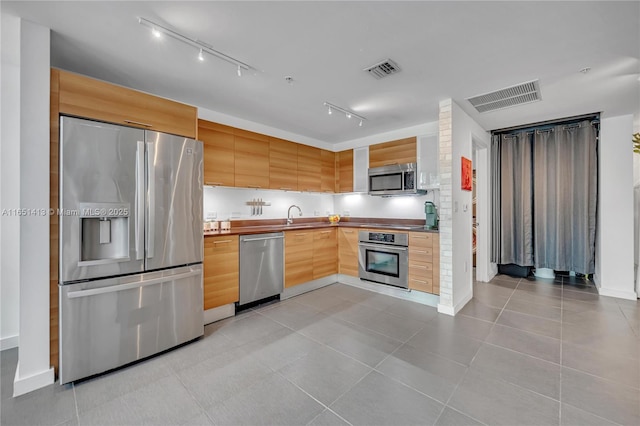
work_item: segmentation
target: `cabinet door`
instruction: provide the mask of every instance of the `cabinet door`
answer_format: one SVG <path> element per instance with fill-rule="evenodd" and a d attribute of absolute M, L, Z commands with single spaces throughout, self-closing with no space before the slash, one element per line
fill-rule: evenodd
<path fill-rule="evenodd" d="M 326 150 L 321 150 L 321 192 L 329 192 L 333 193 L 336 189 L 336 153 Z"/>
<path fill-rule="evenodd" d="M 290 190 L 298 190 L 298 175 L 297 171 L 298 167 L 298 144 L 285 140 L 269 137 L 269 187 L 273 189 Z"/>
<path fill-rule="evenodd" d="M 204 185 L 228 186 L 232 187 L 235 183 L 235 145 L 234 141 L 233 128 L 219 124 L 203 120 L 198 120 L 198 138 L 203 142 L 204 156 Z"/>
<path fill-rule="evenodd" d="M 269 141 L 267 136 L 234 128 L 235 158 L 235 187 L 261 188 L 269 188 Z"/>
<path fill-rule="evenodd" d="M 312 191 L 319 192 L 321 189 L 321 149 L 301 144 L 298 147 L 298 189 L 301 191 Z"/>
<path fill-rule="evenodd" d="M 337 173 L 337 192 L 353 192 L 353 149 L 342 151 L 336 153 L 338 170 Z"/>
<path fill-rule="evenodd" d="M 338 233 L 339 273 L 356 277 L 358 276 L 358 229 L 354 228 L 339 228 Z"/>
<path fill-rule="evenodd" d="M 60 70 L 59 75 L 59 113 L 65 114 L 146 129 L 188 137 L 195 138 L 197 133 L 197 109 L 191 106 L 84 76 Z"/>
<path fill-rule="evenodd" d="M 409 138 L 403 139 L 369 146 L 369 167 L 378 167 L 395 164 L 416 163 L 417 159 L 417 154 L 416 137 Z"/>
<path fill-rule="evenodd" d="M 285 288 L 287 288 L 313 280 L 313 270 L 312 266 L 313 258 L 313 231 L 285 231 Z"/>
<path fill-rule="evenodd" d="M 317 279 L 338 273 L 338 249 L 336 228 L 330 229 L 322 229 L 314 231 L 313 242 L 313 279 Z"/>
<path fill-rule="evenodd" d="M 210 309 L 239 301 L 239 244 L 237 235 L 226 235 L 227 236 L 204 237 L 204 310 Z"/>

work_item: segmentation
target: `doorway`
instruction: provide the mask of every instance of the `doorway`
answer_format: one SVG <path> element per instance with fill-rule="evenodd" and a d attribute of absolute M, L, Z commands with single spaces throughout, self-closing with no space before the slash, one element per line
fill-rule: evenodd
<path fill-rule="evenodd" d="M 490 262 L 490 237 L 491 233 L 490 206 L 490 179 L 489 175 L 490 167 L 490 154 L 489 145 L 485 143 L 479 138 L 473 136 L 472 139 L 475 182 L 473 199 L 474 201 L 472 217 L 472 221 L 469 225 L 472 229 L 475 246 L 474 256 L 475 260 L 475 281 L 488 282 L 497 274 L 497 265 Z"/>

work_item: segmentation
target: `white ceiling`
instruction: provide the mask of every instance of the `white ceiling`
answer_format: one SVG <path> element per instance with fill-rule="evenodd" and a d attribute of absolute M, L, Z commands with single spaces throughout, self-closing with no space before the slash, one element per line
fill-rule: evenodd
<path fill-rule="evenodd" d="M 52 29 L 52 65 L 329 143 L 337 143 L 438 120 L 438 102 L 450 97 L 487 130 L 600 111 L 610 115 L 631 114 L 640 118 L 640 2 L 408 2 L 388 1 L 366 2 L 247 2 L 173 1 L 113 2 L 1 1 L 2 13 L 17 15 Z M 465 98 L 539 78 L 543 101 L 479 115 Z M 202 63 L 197 60 L 197 50 L 170 38 L 154 39 L 149 29 L 137 23 L 139 15 L 199 40 L 257 69 L 238 78 L 235 66 L 210 56 Z M 377 81 L 362 69 L 389 57 L 401 67 L 402 72 Z M 368 118 L 363 127 L 336 114 L 329 116 L 323 104 L 326 100 Z M 295 82 L 289 85 L 283 77 L 292 76 Z M 592 67 L 588 74 L 578 72 L 584 67 Z"/>

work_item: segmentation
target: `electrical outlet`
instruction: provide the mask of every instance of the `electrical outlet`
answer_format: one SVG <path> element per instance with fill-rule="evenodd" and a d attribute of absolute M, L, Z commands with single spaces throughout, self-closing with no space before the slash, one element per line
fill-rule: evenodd
<path fill-rule="evenodd" d="M 350 211 L 346 210 L 343 211 L 343 216 L 345 217 L 349 217 L 350 215 Z"/>
<path fill-rule="evenodd" d="M 211 211 L 207 213 L 207 218 L 210 219 L 216 219 L 217 217 L 217 212 L 213 211 Z"/>
<path fill-rule="evenodd" d="M 316 210 L 314 210 L 314 216 L 320 216 L 320 211 Z"/>
<path fill-rule="evenodd" d="M 231 218 L 239 218 L 241 217 L 241 213 L 239 212 L 232 212 L 231 214 Z"/>

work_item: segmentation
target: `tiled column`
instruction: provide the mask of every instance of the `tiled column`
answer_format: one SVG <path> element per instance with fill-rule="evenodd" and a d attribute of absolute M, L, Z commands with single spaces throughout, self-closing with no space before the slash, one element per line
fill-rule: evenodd
<path fill-rule="evenodd" d="M 440 190 L 439 234 L 440 238 L 440 305 L 453 308 L 453 297 L 452 293 L 453 283 L 453 261 L 452 250 L 453 242 L 452 225 L 453 221 L 452 172 L 453 167 L 452 158 L 452 100 L 448 99 L 440 102 L 439 107 L 439 156 Z"/>

